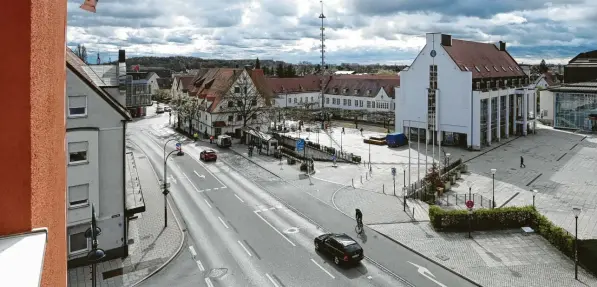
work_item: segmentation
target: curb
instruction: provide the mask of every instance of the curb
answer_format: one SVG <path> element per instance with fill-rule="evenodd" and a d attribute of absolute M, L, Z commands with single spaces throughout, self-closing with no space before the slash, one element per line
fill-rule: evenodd
<path fill-rule="evenodd" d="M 238 155 L 244 158 L 249 161 L 258 166 L 262 169 L 270 173 L 276 177 L 282 179 L 284 179 L 275 173 L 264 167 L 260 164 L 256 162 L 248 157 L 233 149 L 229 149 L 229 150 Z"/>
<path fill-rule="evenodd" d="M 172 207 L 171 202 L 173 199 L 168 202 L 168 206 L 176 222 L 178 228 L 182 234 L 182 238 L 179 246 L 172 256 L 169 257 L 168 260 L 161 265 L 151 273 L 142 278 L 138 281 L 130 285 L 132 287 L 137 286 L 156 274 L 167 266 L 173 259 L 179 255 L 183 247 L 186 240 L 186 235 L 175 212 Z M 156 178 L 159 183 L 159 176 L 150 161 L 150 166 L 153 171 Z M 149 158 L 145 152 L 133 141 L 129 141 L 134 145 L 148 158 Z"/>

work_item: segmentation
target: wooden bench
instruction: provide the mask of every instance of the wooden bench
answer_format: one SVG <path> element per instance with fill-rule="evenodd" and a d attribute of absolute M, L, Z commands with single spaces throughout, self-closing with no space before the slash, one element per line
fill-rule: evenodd
<path fill-rule="evenodd" d="M 523 233 L 523 234 L 527 235 L 535 232 L 534 231 L 531 227 L 521 227 L 521 229 Z"/>

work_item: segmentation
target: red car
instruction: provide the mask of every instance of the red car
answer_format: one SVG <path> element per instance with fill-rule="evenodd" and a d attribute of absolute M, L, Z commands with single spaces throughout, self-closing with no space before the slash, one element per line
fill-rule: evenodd
<path fill-rule="evenodd" d="M 200 159 L 204 161 L 216 161 L 217 159 L 217 155 L 215 151 L 213 150 L 205 150 L 200 152 Z"/>

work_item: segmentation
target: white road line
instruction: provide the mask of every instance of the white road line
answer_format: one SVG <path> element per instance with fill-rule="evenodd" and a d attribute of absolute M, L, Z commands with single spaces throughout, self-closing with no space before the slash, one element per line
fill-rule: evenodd
<path fill-rule="evenodd" d="M 209 277 L 207 277 L 206 276 L 205 281 L 208 287 L 214 287 L 214 286 Z"/>
<path fill-rule="evenodd" d="M 296 245 L 283 234 L 278 230 L 271 224 L 266 220 L 257 212 L 254 213 L 260 218 L 268 225 L 273 229 L 281 236 L 286 240 L 293 246 L 296 247 Z"/>
<path fill-rule="evenodd" d="M 269 208 L 269 210 L 273 210 L 277 208 L 275 207 L 271 207 L 273 208 Z"/>
<path fill-rule="evenodd" d="M 189 246 L 189 249 L 193 259 L 195 258 L 197 254 L 194 249 L 193 246 Z"/>
<path fill-rule="evenodd" d="M 273 279 L 270 275 L 266 273 L 265 276 L 266 274 L 266 276 L 275 287 L 279 287 L 279 286 Z"/>
<path fill-rule="evenodd" d="M 218 218 L 222 224 L 223 224 L 225 228 L 229 229 L 228 225 L 225 223 L 221 217 L 218 217 Z"/>
<path fill-rule="evenodd" d="M 225 186 L 225 184 L 209 170 L 207 166 L 199 161 L 198 159 L 193 156 L 190 157 L 192 158 L 198 163 L 213 177 L 223 186 Z"/>
<path fill-rule="evenodd" d="M 261 212 L 261 210 L 254 210 L 255 213 L 257 213 Z"/>
<path fill-rule="evenodd" d="M 206 190 L 202 190 L 205 191 L 211 191 L 211 189 L 204 189 Z"/>
<path fill-rule="evenodd" d="M 200 192 L 200 190 L 195 186 L 191 180 L 185 173 L 181 171 L 181 173 L 189 182 L 197 192 Z M 180 169 L 178 170 L 182 170 L 178 165 L 176 166 Z"/>
<path fill-rule="evenodd" d="M 205 179 L 205 176 L 203 175 L 198 174 L 195 170 L 192 172 L 196 173 L 194 174 L 201 178 Z"/>
<path fill-rule="evenodd" d="M 237 194 L 234 194 L 234 195 L 237 199 L 243 203 L 244 203 L 244 200 L 240 198 Z"/>
<path fill-rule="evenodd" d="M 213 190 L 218 190 L 218 188 L 213 188 Z"/>
<path fill-rule="evenodd" d="M 205 269 L 203 265 L 200 260 L 196 260 L 196 263 L 200 271 L 205 271 Z"/>
<path fill-rule="evenodd" d="M 227 187 L 226 186 L 222 186 L 222 187 L 219 188 L 221 189 L 226 189 Z"/>
<path fill-rule="evenodd" d="M 263 209 L 260 211 L 265 212 L 269 210 L 270 209 Z"/>
<path fill-rule="evenodd" d="M 212 208 L 211 204 L 209 203 L 207 199 L 204 199 L 204 200 L 209 207 L 210 208 Z"/>
<path fill-rule="evenodd" d="M 252 257 L 252 255 L 247 248 L 243 245 L 241 241 L 237 241 L 239 244 L 245 251 L 249 256 L 250 257 Z"/>
<path fill-rule="evenodd" d="M 334 276 L 329 272 L 325 269 L 313 259 L 310 260 L 322 270 L 326 273 L 332 278 L 335 279 L 335 276 Z"/>

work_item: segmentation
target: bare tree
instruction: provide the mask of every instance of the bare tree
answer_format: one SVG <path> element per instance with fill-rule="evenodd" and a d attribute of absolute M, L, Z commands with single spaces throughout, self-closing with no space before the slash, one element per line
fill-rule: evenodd
<path fill-rule="evenodd" d="M 256 86 L 256 85 L 245 70 L 237 77 L 231 78 L 232 84 L 226 86 L 232 86 L 224 94 L 220 103 L 220 110 L 217 111 L 219 120 L 226 120 L 231 116 L 234 122 L 239 122 L 243 128 L 252 125 L 261 125 L 265 123 L 269 120 L 273 110 L 268 100 Z"/>
<path fill-rule="evenodd" d="M 81 44 L 78 44 L 74 52 L 83 62 L 87 63 L 87 50 L 85 46 Z"/>
<path fill-rule="evenodd" d="M 193 125 L 192 126 L 193 119 L 197 118 L 198 113 L 200 108 L 198 99 L 189 96 L 185 94 L 172 100 L 170 104 L 173 109 L 177 114 L 178 120 L 178 128 L 182 130 L 181 123 L 188 120 L 189 128 L 188 133 L 191 134 L 193 133 L 192 129 Z"/>

